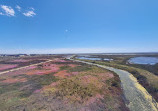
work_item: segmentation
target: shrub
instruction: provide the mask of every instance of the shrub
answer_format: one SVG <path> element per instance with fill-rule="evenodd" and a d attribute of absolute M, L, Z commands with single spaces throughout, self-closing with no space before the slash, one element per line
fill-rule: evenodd
<path fill-rule="evenodd" d="M 56 93 L 57 96 L 62 98 L 66 97 L 70 99 L 71 100 L 75 101 L 82 102 L 86 99 L 89 99 L 87 98 L 91 97 L 96 94 L 99 90 L 98 88 L 97 88 L 92 84 L 83 85 L 79 80 L 80 79 L 74 78 L 72 79 L 66 79 L 62 80 L 58 86 L 58 91 Z"/>

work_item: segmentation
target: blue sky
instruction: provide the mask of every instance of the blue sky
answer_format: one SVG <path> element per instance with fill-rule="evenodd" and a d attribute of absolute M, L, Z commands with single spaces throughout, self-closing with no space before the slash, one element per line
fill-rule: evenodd
<path fill-rule="evenodd" d="M 0 53 L 62 53 L 93 52 L 138 52 L 158 51 L 158 0 L 92 0 L 1 0 L 0 3 Z"/>

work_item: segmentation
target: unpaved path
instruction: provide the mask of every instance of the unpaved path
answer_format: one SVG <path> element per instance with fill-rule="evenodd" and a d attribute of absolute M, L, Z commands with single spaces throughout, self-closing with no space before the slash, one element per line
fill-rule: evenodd
<path fill-rule="evenodd" d="M 29 67 L 38 65 L 42 64 L 53 61 L 51 60 L 47 60 L 47 61 L 34 64 L 33 64 L 26 66 L 18 68 L 16 68 L 6 71 L 0 72 L 0 75 L 10 72 L 16 71 L 22 69 Z"/>
<path fill-rule="evenodd" d="M 146 89 L 139 84 L 137 80 L 133 75 L 126 71 L 118 69 L 116 69 L 112 67 L 110 67 L 103 65 L 96 64 L 92 63 L 79 60 L 74 60 L 70 58 L 68 58 L 66 59 L 72 60 L 77 62 L 86 63 L 84 64 L 94 65 L 99 67 L 104 68 L 108 70 L 112 71 L 119 75 L 121 82 L 122 87 L 124 94 L 124 95 L 126 99 L 126 103 L 127 107 L 131 110 L 129 111 L 158 111 L 158 104 L 146 90 Z"/>

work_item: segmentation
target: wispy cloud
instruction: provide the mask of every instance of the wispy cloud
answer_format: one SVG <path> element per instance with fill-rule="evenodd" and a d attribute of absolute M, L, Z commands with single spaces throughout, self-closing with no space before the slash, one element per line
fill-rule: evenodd
<path fill-rule="evenodd" d="M 15 16 L 15 12 L 13 8 L 9 6 L 3 5 L 0 6 L 0 7 L 3 11 L 4 12 L 0 12 L 0 15 Z"/>
<path fill-rule="evenodd" d="M 0 14 L 0 15 L 4 15 L 1 11 Z"/>
<path fill-rule="evenodd" d="M 22 14 L 25 16 L 30 17 L 32 17 L 36 15 L 36 13 L 34 11 L 35 9 L 31 7 L 30 9 L 32 9 L 28 11 Z"/>
<path fill-rule="evenodd" d="M 22 14 L 27 17 L 32 17 L 36 15 L 35 10 L 33 7 L 29 7 L 28 10 L 22 11 L 22 10 L 21 6 L 17 5 L 15 7 L 16 10 L 15 10 L 10 6 L 4 5 L 0 5 L 0 10 L 1 8 L 0 15 L 13 16 L 15 16 L 15 11 L 18 11 Z"/>
<path fill-rule="evenodd" d="M 18 4 L 15 8 L 19 11 L 21 11 L 21 8 Z"/>

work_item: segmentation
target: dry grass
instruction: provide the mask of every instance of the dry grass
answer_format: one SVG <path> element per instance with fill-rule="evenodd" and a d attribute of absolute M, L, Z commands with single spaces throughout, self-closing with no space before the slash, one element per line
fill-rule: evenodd
<path fill-rule="evenodd" d="M 154 74 L 146 70 L 130 66 L 124 65 L 113 63 L 103 62 L 99 61 L 95 61 L 96 62 L 95 63 L 104 65 L 114 67 L 120 69 L 125 70 L 129 72 L 135 76 L 141 85 L 143 85 L 143 87 L 145 87 L 148 91 L 155 99 L 157 102 L 158 100 L 158 76 L 157 76 Z M 93 61 L 91 61 L 87 60 L 85 61 L 93 62 L 95 62 Z"/>
<path fill-rule="evenodd" d="M 104 69 L 93 66 L 85 65 L 69 61 L 56 59 L 58 60 L 51 63 L 52 65 L 39 66 L 42 68 L 37 69 L 36 67 L 32 69 L 28 69 L 25 71 L 19 71 L 0 76 L 0 106 L 1 110 L 10 111 L 21 111 L 25 110 L 30 111 L 40 111 L 45 110 L 66 111 L 64 110 L 75 111 L 89 110 L 91 111 L 102 110 L 125 111 L 129 110 L 126 108 L 122 98 L 122 90 L 121 92 L 119 77 L 112 73 Z M 28 71 L 37 70 L 41 71 L 42 70 L 46 70 L 52 66 L 55 66 L 59 68 L 59 71 L 46 74 L 39 75 L 34 72 L 36 74 L 28 75 L 27 73 Z M 7 82 L 7 79 L 14 82 Z M 27 81 L 23 81 L 22 79 L 23 78 Z M 56 65 L 56 61 L 59 62 Z"/>

